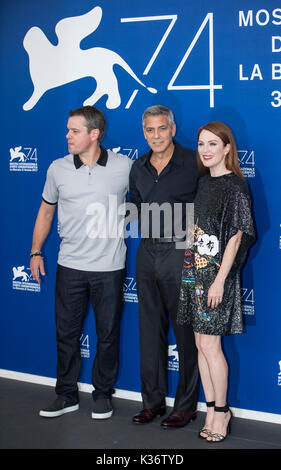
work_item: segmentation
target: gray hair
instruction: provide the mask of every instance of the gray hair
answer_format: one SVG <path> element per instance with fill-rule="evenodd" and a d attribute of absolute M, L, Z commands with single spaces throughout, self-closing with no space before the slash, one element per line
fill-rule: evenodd
<path fill-rule="evenodd" d="M 106 123 L 105 117 L 101 110 L 93 106 L 85 106 L 69 111 L 69 117 L 76 116 L 83 116 L 86 122 L 86 126 L 89 134 L 92 129 L 99 129 L 100 133 L 99 134 L 98 141 L 101 142 L 103 138 L 105 133 Z"/>
<path fill-rule="evenodd" d="M 168 122 L 171 128 L 175 122 L 174 115 L 172 111 L 172 110 L 165 106 L 159 105 L 155 105 L 148 107 L 144 112 L 142 118 L 142 124 L 144 128 L 145 119 L 150 116 L 166 115 L 168 119 Z"/>

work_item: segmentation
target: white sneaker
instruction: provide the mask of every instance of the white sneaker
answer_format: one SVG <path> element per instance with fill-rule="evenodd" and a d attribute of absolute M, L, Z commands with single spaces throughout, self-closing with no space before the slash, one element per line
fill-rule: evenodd
<path fill-rule="evenodd" d="M 107 419 L 111 417 L 113 413 L 113 409 L 112 407 L 111 400 L 108 398 L 100 398 L 96 400 L 94 400 L 94 402 L 92 416 L 93 419 Z"/>
<path fill-rule="evenodd" d="M 58 397 L 50 406 L 42 410 L 40 410 L 39 415 L 43 417 L 57 417 L 69 412 L 75 411 L 79 409 L 79 405 L 78 403 L 70 405 L 62 398 Z"/>

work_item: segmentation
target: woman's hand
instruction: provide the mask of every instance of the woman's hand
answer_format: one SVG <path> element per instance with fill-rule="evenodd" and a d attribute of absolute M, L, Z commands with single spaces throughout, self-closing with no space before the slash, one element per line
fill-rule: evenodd
<path fill-rule="evenodd" d="M 208 298 L 207 305 L 213 309 L 219 305 L 222 301 L 224 290 L 224 284 L 223 282 L 216 279 L 215 280 L 210 287 L 208 293 Z"/>
<path fill-rule="evenodd" d="M 208 299 L 207 303 L 208 307 L 214 308 L 218 306 L 222 301 L 224 290 L 224 283 L 229 273 L 232 266 L 240 245 L 242 237 L 242 233 L 239 229 L 236 234 L 230 238 L 225 249 L 223 256 L 222 262 L 220 268 L 214 281 L 210 287 L 208 293 Z"/>

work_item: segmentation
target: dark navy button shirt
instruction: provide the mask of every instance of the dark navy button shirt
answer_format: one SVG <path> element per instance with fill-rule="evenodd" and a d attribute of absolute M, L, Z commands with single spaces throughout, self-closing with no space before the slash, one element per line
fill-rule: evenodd
<path fill-rule="evenodd" d="M 138 207 L 139 225 L 142 237 L 164 237 L 178 235 L 182 234 L 186 227 L 186 212 L 187 208 L 186 203 L 192 203 L 196 193 L 198 181 L 200 175 L 197 164 L 196 157 L 196 153 L 192 150 L 183 147 L 178 143 L 174 141 L 175 146 L 173 154 L 169 162 L 159 175 L 156 170 L 150 162 L 152 150 L 142 156 L 134 162 L 130 174 L 130 201 Z M 157 214 L 157 207 L 161 209 L 159 218 Z"/>

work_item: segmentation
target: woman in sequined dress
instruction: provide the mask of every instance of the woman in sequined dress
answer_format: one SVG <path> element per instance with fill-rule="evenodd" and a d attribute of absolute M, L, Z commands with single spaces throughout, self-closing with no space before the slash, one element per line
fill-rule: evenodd
<path fill-rule="evenodd" d="M 195 335 L 198 352 L 198 363 L 207 406 L 207 413 L 204 427 L 199 431 L 199 436 L 210 442 L 219 442 L 225 439 L 230 431 L 230 420 L 232 415 L 227 403 L 228 366 L 221 347 L 221 336 L 243 332 L 243 315 L 241 302 L 240 271 L 248 249 L 255 237 L 251 212 L 251 202 L 246 182 L 240 170 L 236 145 L 230 128 L 221 122 L 212 122 L 201 127 L 197 133 L 198 149 L 197 155 L 199 168 L 204 175 L 200 180 L 197 194 L 194 203 L 194 242 L 192 247 L 187 249 L 185 254 L 177 319 L 180 324 L 188 323 L 192 325 Z"/>

